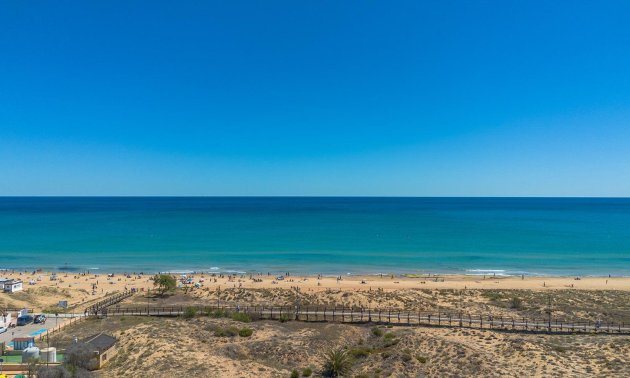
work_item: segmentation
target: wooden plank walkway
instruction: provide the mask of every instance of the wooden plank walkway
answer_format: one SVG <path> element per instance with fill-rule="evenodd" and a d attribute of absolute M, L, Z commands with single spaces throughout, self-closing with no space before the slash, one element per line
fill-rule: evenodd
<path fill-rule="evenodd" d="M 197 314 L 206 314 L 216 311 L 222 311 L 228 313 L 243 312 L 259 319 L 282 320 L 293 320 L 311 322 L 370 323 L 391 325 L 455 327 L 485 329 L 508 330 L 518 332 L 577 333 L 630 334 L 630 324 L 623 323 L 581 322 L 569 322 L 557 319 L 534 319 L 497 316 L 446 312 L 428 312 L 386 309 L 356 308 L 340 308 L 321 306 L 294 307 L 288 306 L 249 306 L 245 307 L 231 306 L 188 306 L 195 309 Z M 182 316 L 188 307 L 184 306 L 171 306 L 167 307 L 151 306 L 140 307 L 110 306 L 102 308 L 97 313 L 102 316 Z"/>
<path fill-rule="evenodd" d="M 121 293 L 120 293 L 109 296 L 102 300 L 90 306 L 85 309 L 85 315 L 96 315 L 108 307 L 118 303 L 134 294 L 130 291 L 126 291 Z"/>

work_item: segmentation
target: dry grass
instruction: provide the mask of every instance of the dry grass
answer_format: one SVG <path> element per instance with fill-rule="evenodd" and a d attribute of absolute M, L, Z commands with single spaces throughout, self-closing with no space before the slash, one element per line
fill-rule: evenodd
<path fill-rule="evenodd" d="M 354 360 L 351 377 L 472 376 L 476 377 L 521 376 L 577 377 L 590 376 L 630 376 L 630 339 L 623 336 L 585 335 L 541 335 L 508 333 L 485 330 L 408 327 L 378 328 L 369 325 L 260 321 L 246 323 L 254 331 L 250 337 L 238 337 L 238 332 L 216 333 L 217 329 L 241 329 L 245 324 L 230 319 L 199 316 L 192 319 L 115 317 L 84 322 L 68 328 L 53 343 L 61 347 L 71 341 L 72 336 L 82 337 L 100 331 L 112 333 L 120 338 L 120 353 L 100 375 L 107 377 L 125 376 L 144 377 L 179 375 L 218 377 L 288 377 L 294 369 L 301 371 L 308 367 L 313 368 L 313 376 L 319 376 L 323 365 L 323 353 L 331 348 L 346 347 Z M 543 316 L 549 299 L 546 292 L 504 291 L 403 290 L 395 292 L 326 292 L 304 293 L 294 290 L 270 289 L 229 289 L 220 291 L 221 301 L 242 303 L 245 299 L 260 303 L 290 304 L 299 299 L 304 304 L 355 305 L 366 302 L 373 306 L 375 301 L 383 306 L 419 309 L 465 309 L 472 311 L 537 316 Z M 627 321 L 629 301 L 625 292 L 559 290 L 552 295 L 553 312 L 572 319 L 592 319 L 606 316 Z M 192 295 L 175 295 L 161 300 L 163 304 L 208 304 L 207 296 L 201 291 Z M 136 297 L 131 300 L 147 301 L 144 297 Z"/>

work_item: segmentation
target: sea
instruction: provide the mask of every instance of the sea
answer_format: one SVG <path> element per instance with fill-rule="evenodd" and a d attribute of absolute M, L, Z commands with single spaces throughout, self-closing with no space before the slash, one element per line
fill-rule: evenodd
<path fill-rule="evenodd" d="M 630 276 L 630 198 L 410 198 L 342 197 L 0 197 L 0 269 L 111 272 L 170 272 L 277 273 L 337 275 L 394 273 L 401 274 L 534 275 Z"/>

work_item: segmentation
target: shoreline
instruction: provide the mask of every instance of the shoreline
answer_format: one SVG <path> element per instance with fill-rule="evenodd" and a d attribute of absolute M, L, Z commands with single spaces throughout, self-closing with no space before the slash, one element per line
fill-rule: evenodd
<path fill-rule="evenodd" d="M 46 267 L 22 267 L 16 268 L 0 267 L 0 277 L 6 273 L 29 273 L 38 272 L 42 273 L 71 274 L 141 274 L 148 276 L 159 274 L 169 274 L 178 275 L 182 274 L 209 275 L 213 274 L 230 275 L 251 275 L 255 276 L 264 275 L 278 276 L 288 273 L 293 276 L 300 277 L 352 277 L 356 278 L 386 276 L 392 276 L 402 278 L 429 278 L 437 276 L 444 277 L 485 277 L 508 278 L 512 277 L 541 278 L 609 278 L 630 278 L 630 271 L 626 273 L 615 272 L 611 273 L 573 272 L 569 273 L 551 272 L 538 273 L 503 269 L 477 269 L 453 270 L 399 271 L 394 270 L 378 272 L 341 270 L 337 272 L 322 271 L 318 272 L 286 269 L 254 270 L 226 269 L 217 268 L 203 269 L 194 269 L 176 268 L 167 270 L 139 269 L 105 268 L 99 267 L 84 268 L 74 267 L 65 268 L 61 267 L 56 268 Z"/>

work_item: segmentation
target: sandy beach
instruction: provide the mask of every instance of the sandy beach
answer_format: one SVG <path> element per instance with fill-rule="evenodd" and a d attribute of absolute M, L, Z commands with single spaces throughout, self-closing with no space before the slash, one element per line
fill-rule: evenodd
<path fill-rule="evenodd" d="M 630 291 L 630 277 L 543 277 L 442 275 L 404 276 L 389 275 L 377 276 L 343 276 L 339 277 L 293 276 L 289 273 L 280 280 L 278 276 L 266 275 L 226 275 L 202 273 L 185 275 L 192 284 L 180 284 L 181 287 L 187 287 L 199 290 L 211 290 L 232 288 L 285 289 L 299 288 L 300 290 L 313 292 L 326 290 L 357 291 L 383 290 L 388 291 L 417 289 L 486 290 L 610 290 Z M 69 308 L 78 309 L 111 293 L 134 289 L 141 292 L 153 289 L 152 275 L 114 274 L 110 277 L 105 273 L 89 273 L 17 272 L 5 271 L 0 276 L 4 278 L 23 280 L 24 290 L 14 294 L 0 293 L 0 306 L 7 308 L 29 307 L 39 311 L 53 307 L 61 300 L 67 300 Z M 182 279 L 183 275 L 173 274 L 177 279 Z"/>

